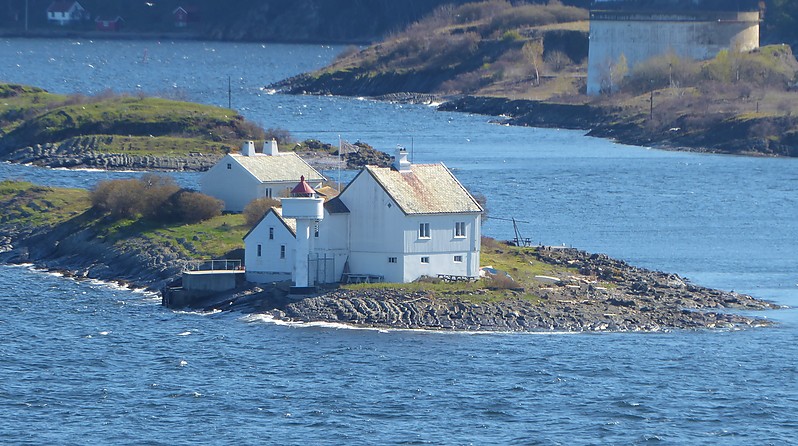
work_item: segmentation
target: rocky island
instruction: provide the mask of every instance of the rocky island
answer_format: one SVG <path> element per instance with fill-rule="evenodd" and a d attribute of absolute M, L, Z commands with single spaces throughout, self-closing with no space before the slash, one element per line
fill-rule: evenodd
<path fill-rule="evenodd" d="M 205 171 L 217 163 L 222 156 L 238 149 L 244 140 L 277 140 L 282 151 L 295 151 L 303 155 L 310 164 L 324 168 L 337 167 L 342 161 L 347 168 L 358 168 L 366 164 L 386 165 L 391 157 L 362 142 L 355 142 L 358 150 L 345 152 L 339 160 L 337 147 L 316 140 L 294 141 L 288 130 L 276 128 L 263 129 L 234 110 L 165 98 L 123 94 L 107 91 L 95 96 L 52 94 L 38 87 L 0 83 L 0 160 L 16 163 L 59 168 L 88 168 L 118 170 L 175 171 Z"/>
<path fill-rule="evenodd" d="M 769 319 L 750 315 L 751 311 L 778 308 L 772 304 L 746 295 L 699 287 L 676 275 L 637 268 L 606 256 L 556 247 L 516 247 L 484 237 L 482 245 L 482 262 L 498 272 L 477 282 L 447 283 L 432 279 L 409 284 L 356 284 L 320 291 L 317 295 L 295 298 L 287 296 L 287 285 L 259 286 L 251 284 L 224 295 L 214 295 L 197 304 L 198 308 L 266 314 L 278 319 L 299 322 L 328 321 L 369 327 L 480 331 L 649 331 L 770 325 Z M 197 223 L 156 222 L 141 215 L 118 220 L 93 206 L 88 191 L 45 187 L 5 180 L 0 185 L 0 204 L 6 210 L 0 220 L 0 261 L 7 263 L 32 263 L 39 267 L 66 272 L 69 276 L 113 281 L 158 291 L 176 279 L 189 261 L 204 258 L 240 258 L 241 238 L 248 229 L 241 214 L 220 215 Z"/>

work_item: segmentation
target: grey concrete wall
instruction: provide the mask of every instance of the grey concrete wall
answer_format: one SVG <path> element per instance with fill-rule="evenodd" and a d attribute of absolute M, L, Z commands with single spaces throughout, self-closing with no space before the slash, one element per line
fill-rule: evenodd
<path fill-rule="evenodd" d="M 723 13 L 716 16 L 705 13 L 698 14 L 680 13 L 604 12 L 594 10 L 591 14 L 587 90 L 588 94 L 595 95 L 610 87 L 610 71 L 623 54 L 630 72 L 637 64 L 653 57 L 673 52 L 678 56 L 698 60 L 710 59 L 723 49 L 749 51 L 759 47 L 759 12 Z"/>
<path fill-rule="evenodd" d="M 244 271 L 194 271 L 182 273 L 183 288 L 189 292 L 204 291 L 211 291 L 215 292 L 231 290 L 235 288 L 237 284 L 244 280 Z"/>

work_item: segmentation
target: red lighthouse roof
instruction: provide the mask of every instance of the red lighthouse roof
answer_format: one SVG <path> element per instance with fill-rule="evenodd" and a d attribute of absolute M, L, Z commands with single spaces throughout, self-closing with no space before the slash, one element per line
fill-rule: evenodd
<path fill-rule="evenodd" d="M 291 191 L 291 196 L 295 197 L 304 196 L 315 196 L 316 192 L 305 180 L 304 176 L 301 176 L 300 181 Z"/>

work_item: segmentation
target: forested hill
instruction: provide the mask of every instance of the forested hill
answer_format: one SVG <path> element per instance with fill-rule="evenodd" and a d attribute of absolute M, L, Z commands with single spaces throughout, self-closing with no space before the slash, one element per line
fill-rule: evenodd
<path fill-rule="evenodd" d="M 81 24 L 64 27 L 47 23 L 46 10 L 53 0 L 0 0 L 0 34 L 23 34 L 25 25 L 25 6 L 28 5 L 28 27 L 32 34 L 65 33 L 75 35 L 84 32 L 95 32 L 94 17 L 113 18 L 119 15 L 124 20 L 120 33 L 153 33 L 164 35 L 220 40 L 286 42 L 343 43 L 361 43 L 379 41 L 391 33 L 400 31 L 443 5 L 450 4 L 457 6 L 477 0 L 237 0 L 233 1 L 211 0 L 85 0 L 78 1 L 89 11 L 91 19 Z M 762 31 L 762 43 L 798 43 L 798 0 L 765 0 L 765 18 Z M 493 0 L 497 3 L 560 3 L 588 9 L 593 0 Z M 188 27 L 176 28 L 172 12 L 180 6 L 189 12 Z"/>
<path fill-rule="evenodd" d="M 399 31 L 445 4 L 464 4 L 470 0 L 238 0 L 232 1 L 210 0 L 79 0 L 93 19 L 98 16 L 109 19 L 120 15 L 124 21 L 120 33 L 164 33 L 216 40 L 288 42 L 345 43 L 362 43 L 376 41 L 395 31 Z M 28 4 L 29 30 L 34 33 L 61 32 L 66 31 L 72 34 L 83 32 L 95 32 L 94 20 L 77 25 L 60 26 L 47 23 L 46 10 L 53 0 L 0 0 L 0 32 L 20 33 L 24 29 L 25 5 Z M 180 6 L 189 12 L 188 27 L 176 28 L 172 12 Z M 591 0 L 562 0 L 564 4 L 586 7 Z M 529 3 L 541 3 L 549 0 L 534 0 Z"/>

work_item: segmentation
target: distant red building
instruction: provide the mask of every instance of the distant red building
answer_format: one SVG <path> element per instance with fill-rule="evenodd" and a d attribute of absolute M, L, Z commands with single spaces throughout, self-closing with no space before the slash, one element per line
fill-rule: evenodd
<path fill-rule="evenodd" d="M 123 25 L 124 21 L 121 16 L 117 16 L 114 18 L 102 17 L 98 16 L 95 20 L 96 30 L 101 31 L 119 31 Z"/>

